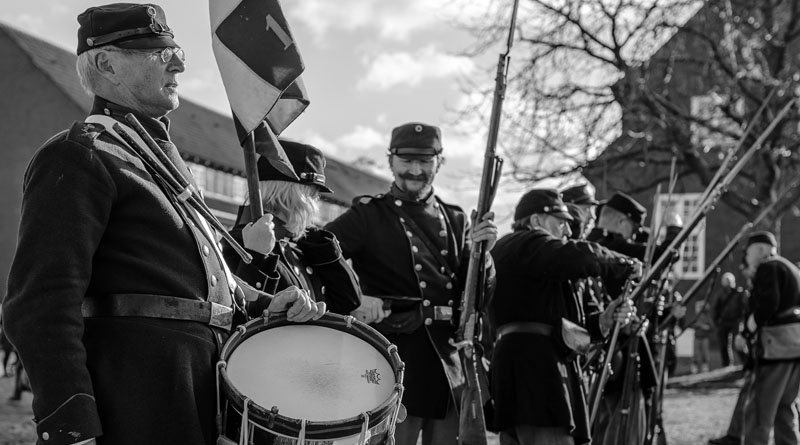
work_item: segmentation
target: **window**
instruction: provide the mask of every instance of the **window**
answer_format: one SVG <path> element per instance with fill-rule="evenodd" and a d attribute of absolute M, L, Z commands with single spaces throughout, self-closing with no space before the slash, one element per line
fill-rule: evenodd
<path fill-rule="evenodd" d="M 705 271 L 705 220 L 702 220 L 695 228 L 684 243 L 681 253 L 681 257 L 675 265 L 674 270 L 678 279 L 688 280 L 701 278 Z M 688 221 L 697 208 L 701 197 L 701 193 L 688 193 L 684 194 L 673 194 L 670 202 L 668 194 L 660 194 L 658 198 L 654 217 L 657 225 L 663 220 L 662 216 L 667 209 L 674 211 L 683 219 L 684 223 Z M 658 236 L 659 241 L 663 240 L 667 229 L 663 226 Z"/>
<path fill-rule="evenodd" d="M 205 196 L 209 196 L 232 203 L 239 204 L 243 201 L 246 190 L 246 180 L 242 177 L 198 164 L 188 162 L 186 163 L 193 175 L 198 186 Z"/>

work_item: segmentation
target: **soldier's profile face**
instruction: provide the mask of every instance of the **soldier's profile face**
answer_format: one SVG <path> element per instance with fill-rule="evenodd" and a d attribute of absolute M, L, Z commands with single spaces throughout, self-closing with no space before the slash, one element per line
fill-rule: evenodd
<path fill-rule="evenodd" d="M 434 179 L 439 167 L 439 158 L 436 156 L 402 156 L 392 155 L 390 158 L 390 168 L 395 179 L 395 184 L 402 190 L 408 193 L 413 197 L 423 196 L 430 191 Z"/>
<path fill-rule="evenodd" d="M 127 95 L 132 103 L 125 104 L 152 117 L 160 117 L 177 108 L 179 104 L 177 75 L 185 71 L 185 62 L 179 57 L 172 56 L 168 61 L 164 62 L 161 55 L 163 50 L 137 50 L 130 54 L 115 54 L 117 60 L 121 62 L 120 67 L 118 88 L 122 90 L 122 94 Z"/>

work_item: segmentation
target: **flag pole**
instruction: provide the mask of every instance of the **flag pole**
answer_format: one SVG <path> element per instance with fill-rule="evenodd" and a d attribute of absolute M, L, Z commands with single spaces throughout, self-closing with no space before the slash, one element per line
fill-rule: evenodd
<path fill-rule="evenodd" d="M 253 222 L 259 219 L 264 213 L 259 182 L 257 165 L 258 157 L 255 148 L 255 141 L 254 132 L 250 132 L 247 136 L 242 147 L 243 149 L 245 168 L 245 174 L 247 182 L 250 212 L 251 218 Z"/>

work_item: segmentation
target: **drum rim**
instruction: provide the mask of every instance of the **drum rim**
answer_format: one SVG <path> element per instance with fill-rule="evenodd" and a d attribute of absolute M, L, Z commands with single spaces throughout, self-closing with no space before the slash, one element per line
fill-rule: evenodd
<path fill-rule="evenodd" d="M 254 319 L 238 327 L 227 340 L 220 353 L 220 362 L 226 365 L 233 351 L 248 338 L 268 329 L 286 326 L 308 325 L 324 327 L 352 333 L 377 349 L 392 366 L 396 382 L 392 394 L 382 403 L 372 410 L 365 413 L 369 418 L 368 428 L 374 428 L 384 421 L 392 413 L 392 408 L 399 405 L 405 364 L 400 359 L 395 346 L 379 332 L 366 324 L 358 321 L 353 317 L 330 313 L 326 313 L 320 319 L 299 323 L 289 321 L 284 312 Z M 302 420 L 277 414 L 273 415 L 272 411 L 250 400 L 248 412 L 249 419 L 264 423 L 260 427 L 286 437 L 297 437 L 301 429 Z M 337 437 L 348 437 L 360 433 L 364 420 L 364 413 L 334 421 L 306 421 L 306 439 L 322 440 L 333 439 L 321 435 L 333 432 L 346 434 Z M 240 416 L 244 408 L 245 395 L 238 391 L 228 376 L 225 366 L 220 366 L 219 373 L 221 388 L 228 397 L 222 403 L 231 403 Z M 273 426 L 264 426 L 272 422 Z"/>

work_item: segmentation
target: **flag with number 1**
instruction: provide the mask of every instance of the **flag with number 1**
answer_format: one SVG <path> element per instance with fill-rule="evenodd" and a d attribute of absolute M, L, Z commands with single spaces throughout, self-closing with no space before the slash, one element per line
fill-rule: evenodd
<path fill-rule="evenodd" d="M 256 150 L 263 156 L 267 156 L 271 163 L 279 162 L 292 169 L 278 143 L 278 154 L 268 148 L 276 141 L 275 135 L 280 135 L 305 109 L 309 103 L 300 75 L 305 68 L 278 0 L 209 0 L 213 50 L 233 113 L 238 136 L 241 143 L 252 131 L 256 137 Z"/>

